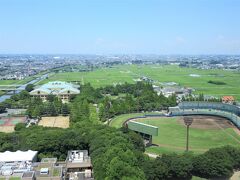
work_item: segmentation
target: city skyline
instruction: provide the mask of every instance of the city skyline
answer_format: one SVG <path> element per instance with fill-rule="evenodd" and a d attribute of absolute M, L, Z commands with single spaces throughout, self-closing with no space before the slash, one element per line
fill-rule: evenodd
<path fill-rule="evenodd" d="M 0 31 L 0 54 L 91 54 L 199 54 L 240 54 L 240 41 L 238 17 L 240 17 L 240 2 L 236 0 L 209 1 L 205 0 L 192 1 L 186 0 L 179 2 L 175 0 L 168 1 L 164 0 L 158 1 L 154 0 L 148 1 L 125 0 L 119 1 L 102 0 L 80 1 L 45 1 L 37 1 L 33 2 L 29 0 L 18 1 L 14 0 L 8 1 L 0 1 L 0 16 L 5 18 L 0 19 L 1 28 Z"/>

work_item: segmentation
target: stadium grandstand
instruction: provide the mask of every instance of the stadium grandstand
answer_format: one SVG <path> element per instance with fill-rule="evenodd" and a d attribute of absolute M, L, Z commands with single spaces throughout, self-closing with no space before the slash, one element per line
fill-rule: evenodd
<path fill-rule="evenodd" d="M 174 116 L 194 115 L 205 115 L 220 116 L 229 119 L 233 124 L 239 128 L 240 128 L 240 108 L 236 106 L 228 104 L 217 102 L 191 102 L 187 101 L 189 102 L 183 102 L 179 103 L 177 107 L 170 107 L 169 110 L 169 115 Z"/>

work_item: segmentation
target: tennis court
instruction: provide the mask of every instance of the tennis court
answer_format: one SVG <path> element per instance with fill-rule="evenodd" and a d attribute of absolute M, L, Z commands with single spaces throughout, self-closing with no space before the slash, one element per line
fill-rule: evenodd
<path fill-rule="evenodd" d="M 15 125 L 19 123 L 24 123 L 26 121 L 26 117 L 22 116 L 24 117 L 0 117 L 0 132 L 13 132 L 14 130 Z"/>

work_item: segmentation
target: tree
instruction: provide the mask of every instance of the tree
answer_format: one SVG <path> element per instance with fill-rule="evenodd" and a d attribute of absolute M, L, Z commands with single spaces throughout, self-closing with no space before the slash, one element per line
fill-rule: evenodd
<path fill-rule="evenodd" d="M 45 114 L 52 116 L 56 116 L 57 114 L 57 112 L 55 106 L 53 102 L 51 102 L 47 103 L 47 105 L 45 107 Z"/>
<path fill-rule="evenodd" d="M 234 164 L 232 160 L 235 157 L 231 157 L 229 153 L 221 148 L 214 148 L 216 149 L 211 149 L 205 153 L 200 155 L 193 158 L 193 168 L 194 166 L 192 173 L 200 177 L 207 178 L 225 178 L 227 179 L 232 175 L 233 171 Z"/>
<path fill-rule="evenodd" d="M 32 112 L 31 117 L 36 117 L 34 118 L 39 117 L 40 117 L 42 113 L 41 111 L 41 107 L 39 106 L 35 106 Z"/>
<path fill-rule="evenodd" d="M 59 98 L 55 96 L 53 102 L 57 112 L 57 114 L 61 113 L 62 106 L 62 102 Z"/>
<path fill-rule="evenodd" d="M 26 128 L 26 127 L 25 123 L 17 123 L 15 127 L 14 128 L 15 131 L 20 131 Z"/>
<path fill-rule="evenodd" d="M 32 84 L 28 84 L 25 88 L 25 90 L 28 92 L 32 92 L 30 91 L 34 90 L 34 85 Z"/>
<path fill-rule="evenodd" d="M 47 99 L 49 102 L 53 102 L 55 98 L 55 95 L 51 94 L 50 93 L 47 97 Z"/>
<path fill-rule="evenodd" d="M 0 113 L 1 113 L 5 112 L 6 108 L 3 104 L 0 104 Z"/>
<path fill-rule="evenodd" d="M 99 108 L 99 117 L 101 121 L 104 121 L 108 120 L 111 116 L 110 114 L 114 112 L 114 109 L 112 108 L 111 107 L 111 103 L 112 104 L 110 99 L 107 97 L 105 97 L 102 103 Z M 111 110 L 111 111 L 110 113 L 110 108 Z"/>
<path fill-rule="evenodd" d="M 63 104 L 62 106 L 61 113 L 63 116 L 67 116 L 69 113 L 69 109 L 67 104 Z"/>

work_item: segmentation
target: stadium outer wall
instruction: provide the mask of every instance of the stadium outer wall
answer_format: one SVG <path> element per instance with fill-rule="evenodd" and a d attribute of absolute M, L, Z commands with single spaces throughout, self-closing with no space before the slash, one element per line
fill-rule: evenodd
<path fill-rule="evenodd" d="M 214 116 L 223 117 L 229 120 L 239 129 L 240 129 L 240 108 L 236 106 L 233 105 L 216 102 L 202 102 L 190 101 L 192 102 L 186 101 L 188 102 L 183 102 L 179 103 L 177 107 L 169 107 L 169 112 L 168 114 L 158 113 L 153 114 L 149 113 L 146 113 L 146 114 L 142 116 L 138 116 L 126 119 L 123 124 L 123 126 L 127 126 L 127 122 L 131 120 L 142 118 L 153 117 L 162 117 L 177 116 L 198 115 L 209 115 Z"/>
<path fill-rule="evenodd" d="M 178 116 L 197 115 L 205 115 L 218 116 L 223 117 L 229 120 L 239 129 L 240 129 L 240 116 L 239 118 L 240 112 L 240 108 L 236 106 L 233 105 L 216 102 L 198 102 L 194 101 L 196 102 L 182 102 L 176 107 L 171 107 L 170 106 L 168 115 L 171 116 Z"/>

